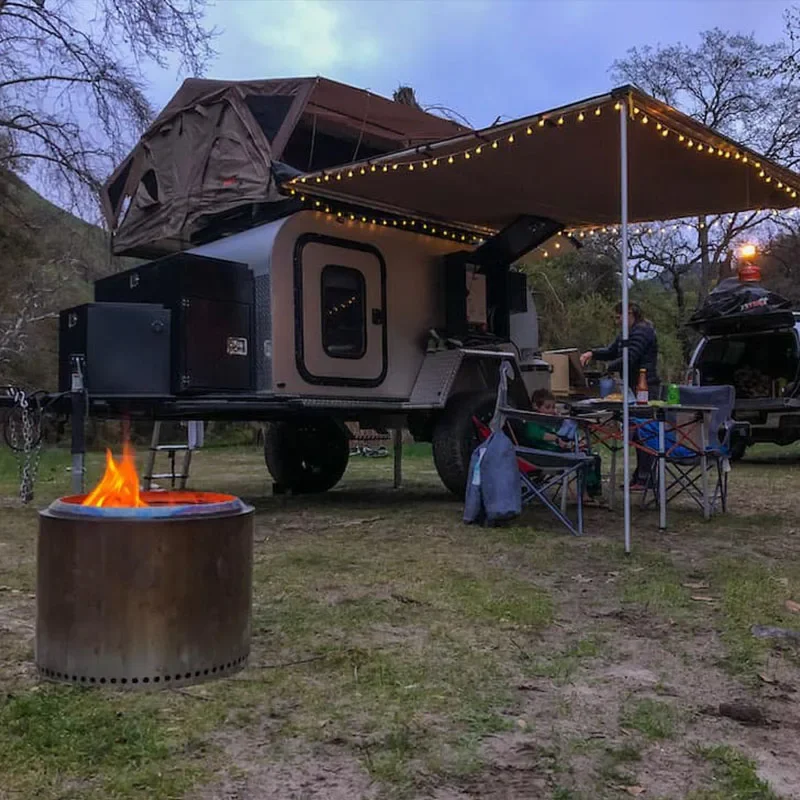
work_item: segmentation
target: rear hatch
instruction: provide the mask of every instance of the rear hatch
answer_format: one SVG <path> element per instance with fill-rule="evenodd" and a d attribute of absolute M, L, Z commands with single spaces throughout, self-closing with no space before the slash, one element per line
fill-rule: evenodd
<path fill-rule="evenodd" d="M 758 315 L 733 315 L 709 321 L 699 328 L 707 337 L 704 344 L 699 348 L 693 366 L 698 371 L 701 385 L 733 385 L 736 391 L 737 409 L 753 408 L 761 403 L 778 406 L 799 393 L 800 348 L 793 312 L 782 311 Z"/>

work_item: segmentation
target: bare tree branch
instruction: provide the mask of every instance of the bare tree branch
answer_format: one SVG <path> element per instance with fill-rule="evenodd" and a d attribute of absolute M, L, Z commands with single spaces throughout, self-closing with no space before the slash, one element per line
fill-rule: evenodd
<path fill-rule="evenodd" d="M 147 97 L 143 73 L 148 64 L 163 67 L 176 61 L 181 70 L 201 74 L 213 54 L 212 42 L 216 33 L 202 27 L 206 0 L 95 0 L 93 17 L 87 20 L 84 0 L 61 0 L 57 3 L 38 0 L 0 0 L 0 167 L 28 172 L 58 188 L 57 199 L 72 204 L 86 201 L 125 154 L 154 115 Z"/>

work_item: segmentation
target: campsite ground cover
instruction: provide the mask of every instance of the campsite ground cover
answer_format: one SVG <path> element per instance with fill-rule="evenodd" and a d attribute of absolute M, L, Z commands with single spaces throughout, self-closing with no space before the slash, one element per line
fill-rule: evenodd
<path fill-rule="evenodd" d="M 670 532 L 659 535 L 652 513 L 635 513 L 635 553 L 625 558 L 620 545 L 620 516 L 597 508 L 588 511 L 588 536 L 578 540 L 557 529 L 540 509 L 531 509 L 513 528 L 479 529 L 460 525 L 460 506 L 442 490 L 425 448 L 414 448 L 407 460 L 405 489 L 391 491 L 391 459 L 354 459 L 342 485 L 330 495 L 312 498 L 273 498 L 258 449 L 206 449 L 193 463 L 195 487 L 234 491 L 257 506 L 252 655 L 248 669 L 231 679 L 159 694 L 123 694 L 39 684 L 32 668 L 34 611 L 36 510 L 18 506 L 11 455 L 0 450 L 0 798 L 188 798 L 194 800 L 265 798 L 540 798 L 567 800 L 625 797 L 748 800 L 800 797 L 800 657 L 789 644 L 752 637 L 753 623 L 800 629 L 792 601 L 800 602 L 800 515 L 795 498 L 800 479 L 800 450 L 757 450 L 732 473 L 731 514 L 706 524 L 694 511 L 670 510 Z M 69 491 L 66 453 L 51 450 L 43 460 L 36 506 Z M 749 705 L 750 725 L 719 714 L 720 704 Z M 102 456 L 90 458 L 90 480 L 99 473 Z"/>

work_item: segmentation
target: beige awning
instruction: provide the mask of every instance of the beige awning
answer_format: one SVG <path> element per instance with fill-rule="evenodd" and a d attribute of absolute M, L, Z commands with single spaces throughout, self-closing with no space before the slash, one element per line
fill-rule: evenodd
<path fill-rule="evenodd" d="M 620 222 L 620 113 L 628 113 L 629 222 L 663 220 L 757 209 L 783 209 L 797 205 L 800 176 L 700 124 L 679 111 L 629 86 L 604 95 L 474 132 L 381 157 L 299 177 L 284 186 L 311 205 L 334 213 L 355 206 L 452 226 L 483 233 L 498 231 L 523 214 L 552 218 L 570 228 L 613 225 Z"/>

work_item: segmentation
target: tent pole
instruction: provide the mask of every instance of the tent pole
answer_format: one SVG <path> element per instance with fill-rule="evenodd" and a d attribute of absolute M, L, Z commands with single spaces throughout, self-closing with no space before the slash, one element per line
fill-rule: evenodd
<path fill-rule="evenodd" d="M 620 170 L 621 192 L 621 289 L 622 311 L 622 330 L 623 350 L 622 354 L 623 404 L 623 493 L 624 515 L 624 545 L 626 554 L 631 553 L 631 517 L 629 427 L 630 410 L 628 400 L 629 372 L 629 356 L 628 339 L 629 335 L 628 312 L 629 305 L 628 290 L 628 150 L 627 141 L 628 103 L 624 101 L 620 113 Z"/>

